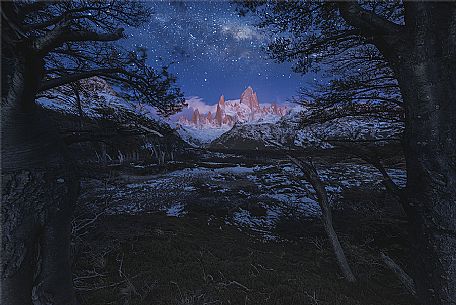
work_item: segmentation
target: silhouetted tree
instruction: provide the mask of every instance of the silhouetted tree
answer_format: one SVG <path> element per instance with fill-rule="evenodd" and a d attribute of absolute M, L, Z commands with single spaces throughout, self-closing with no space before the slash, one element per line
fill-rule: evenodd
<path fill-rule="evenodd" d="M 340 99 L 351 103 L 362 100 L 370 100 L 373 104 L 391 103 L 403 108 L 405 115 L 405 131 L 403 143 L 407 167 L 407 181 L 404 208 L 409 218 L 414 270 L 413 278 L 416 284 L 418 297 L 425 305 L 455 304 L 456 300 L 456 162 L 456 2 L 438 2 L 366 1 L 344 2 L 309 1 L 290 0 L 286 1 L 242 1 L 241 14 L 253 9 L 262 16 L 260 26 L 268 28 L 274 35 L 275 39 L 269 47 L 270 54 L 280 61 L 294 61 L 296 71 L 305 72 L 312 67 L 328 67 L 342 76 L 316 99 L 321 102 L 328 98 L 333 101 Z M 358 62 L 362 65 L 354 69 Z"/>
<path fill-rule="evenodd" d="M 306 179 L 312 186 L 316 193 L 316 198 L 322 212 L 322 216 L 321 217 L 324 228 L 334 253 L 340 270 L 345 278 L 348 282 L 356 282 L 356 279 L 352 271 L 338 237 L 336 231 L 334 230 L 333 223 L 330 200 L 326 191 L 325 185 L 318 174 L 317 170 L 310 159 L 306 161 L 295 157 L 289 154 L 288 157 L 303 173 Z"/>
<path fill-rule="evenodd" d="M 1 303 L 10 305 L 41 304 L 75 304 L 69 261 L 70 222 L 79 185 L 77 177 L 65 151 L 65 147 L 57 132 L 34 101 L 38 93 L 94 76 L 99 76 L 113 83 L 124 98 L 133 98 L 152 105 L 164 116 L 180 108 L 183 102 L 180 91 L 174 85 L 174 79 L 167 71 L 166 67 L 157 71 L 147 66 L 144 49 L 130 53 L 114 42 L 124 38 L 123 26 L 136 27 L 148 20 L 150 13 L 141 3 L 132 1 L 83 1 L 22 1 L 1 3 L 2 29 L 2 188 L 2 205 L 1 209 L 2 239 Z"/>

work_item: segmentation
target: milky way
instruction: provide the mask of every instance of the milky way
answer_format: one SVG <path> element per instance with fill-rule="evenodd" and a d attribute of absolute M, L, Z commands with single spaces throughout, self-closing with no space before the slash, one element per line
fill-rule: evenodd
<path fill-rule="evenodd" d="M 166 64 L 172 63 L 170 71 L 177 76 L 178 84 L 183 90 L 186 96 L 201 96 L 207 103 L 214 104 L 222 93 L 229 98 L 238 98 L 241 92 L 250 84 L 257 91 L 261 101 L 268 102 L 274 101 L 283 102 L 288 98 L 295 94 L 299 87 L 313 81 L 313 75 L 302 76 L 291 72 L 290 64 L 278 64 L 269 59 L 264 49 L 272 37 L 268 34 L 255 27 L 255 20 L 251 17 L 240 17 L 236 11 L 235 5 L 225 1 L 200 1 L 194 2 L 182 1 L 176 2 L 152 1 L 145 4 L 153 11 L 152 20 L 141 28 L 129 31 L 127 43 L 136 47 L 144 47 L 148 49 L 150 66 L 159 67 Z"/>

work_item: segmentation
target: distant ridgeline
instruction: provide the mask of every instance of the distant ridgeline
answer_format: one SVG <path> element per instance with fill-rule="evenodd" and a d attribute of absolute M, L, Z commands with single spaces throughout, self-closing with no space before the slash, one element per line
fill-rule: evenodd
<path fill-rule="evenodd" d="M 274 103 L 269 106 L 262 106 L 261 107 L 255 91 L 250 86 L 241 94 L 240 99 L 234 100 L 225 100 L 225 98 L 222 94 L 217 104 L 217 108 L 215 114 L 210 111 L 202 114 L 198 108 L 194 108 L 191 120 L 183 115 L 179 119 L 179 123 L 185 126 L 199 127 L 202 128 L 231 127 L 238 122 L 244 123 L 270 119 L 274 119 L 276 120 L 286 114 L 287 110 L 287 106 L 279 106 Z"/>
<path fill-rule="evenodd" d="M 67 144 L 78 144 L 71 147 L 76 159 L 84 162 L 91 161 L 105 163 L 118 163 L 143 161 L 162 164 L 173 159 L 178 152 L 183 146 L 187 146 L 165 120 L 157 115 L 152 106 L 142 104 L 136 101 L 129 101 L 117 94 L 110 84 L 100 77 L 94 77 L 78 82 L 77 87 L 67 85 L 55 89 L 38 98 L 37 103 L 46 109 L 59 126 L 62 136 Z"/>

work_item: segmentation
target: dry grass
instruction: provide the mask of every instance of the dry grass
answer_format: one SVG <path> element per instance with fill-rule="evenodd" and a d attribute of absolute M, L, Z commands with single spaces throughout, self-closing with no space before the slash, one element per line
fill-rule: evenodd
<path fill-rule="evenodd" d="M 75 264 L 75 273 L 80 277 L 78 294 L 82 304 L 167 304 L 324 304 L 411 305 L 413 301 L 400 286 L 394 277 L 381 265 L 374 242 L 360 238 L 354 239 L 341 232 L 342 241 L 359 280 L 355 285 L 348 284 L 341 278 L 319 223 L 309 220 L 292 222 L 294 230 L 286 230 L 282 227 L 282 236 L 290 240 L 286 242 L 263 242 L 250 232 L 243 232 L 234 227 L 226 226 L 221 222 L 212 222 L 208 226 L 206 215 L 193 213 L 183 218 L 172 218 L 161 215 L 125 216 L 106 216 L 101 220 L 85 242 L 81 254 Z M 367 228 L 361 228 L 369 238 L 376 234 Z M 389 226 L 391 235 L 401 228 Z M 80 278 L 84 275 L 94 275 L 88 278 Z"/>

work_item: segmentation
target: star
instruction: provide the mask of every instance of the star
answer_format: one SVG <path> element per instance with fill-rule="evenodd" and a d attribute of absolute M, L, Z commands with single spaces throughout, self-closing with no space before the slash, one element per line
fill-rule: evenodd
<path fill-rule="evenodd" d="M 240 17 L 236 12 L 235 5 L 229 2 L 211 1 L 198 1 L 189 3 L 184 1 L 150 1 L 145 3 L 154 13 L 148 23 L 137 29 L 128 29 L 128 39 L 124 39 L 125 47 L 144 47 L 148 53 L 148 64 L 155 68 L 159 69 L 164 65 L 169 65 L 169 71 L 177 76 L 177 85 L 181 87 L 187 96 L 200 96 L 209 103 L 216 103 L 222 91 L 229 98 L 239 98 L 239 94 L 249 85 L 252 85 L 262 101 L 267 102 L 274 96 L 292 96 L 299 88 L 302 82 L 302 76 L 290 73 L 291 69 L 290 64 L 279 64 L 270 59 L 265 50 L 272 37 L 255 26 L 257 20 L 252 17 Z"/>

